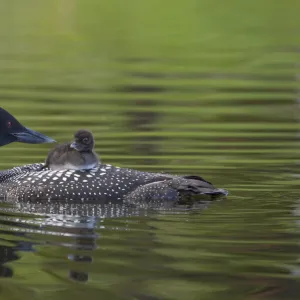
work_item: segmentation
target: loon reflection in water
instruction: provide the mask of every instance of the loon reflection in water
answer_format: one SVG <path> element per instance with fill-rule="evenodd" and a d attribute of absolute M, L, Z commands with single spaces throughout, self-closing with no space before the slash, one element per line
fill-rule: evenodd
<path fill-rule="evenodd" d="M 44 168 L 48 168 L 51 170 L 63 170 L 67 169 L 78 170 L 87 170 L 95 168 L 99 165 L 99 160 L 96 153 L 93 151 L 94 145 L 94 138 L 91 132 L 84 130 L 80 130 L 75 133 L 73 143 L 67 143 L 58 145 L 50 151 L 46 160 Z"/>
<path fill-rule="evenodd" d="M 43 163 L 37 163 L 35 164 L 27 165 L 0 172 L 0 196 L 6 199 L 16 201 L 50 202 L 53 201 L 65 201 L 73 203 L 120 203 L 125 202 L 134 204 L 142 202 L 150 203 L 161 202 L 177 202 L 183 199 L 189 199 L 194 195 L 207 195 L 216 196 L 227 195 L 227 191 L 222 189 L 215 188 L 211 183 L 198 176 L 191 175 L 183 176 L 159 173 L 153 173 L 118 167 L 107 164 L 100 163 L 99 166 L 90 170 L 58 170 L 58 171 L 46 169 Z M 52 142 L 55 141 L 41 134 L 24 127 L 12 116 L 2 108 L 0 111 L 0 128 L 1 132 L 0 141 L 0 146 L 16 141 L 28 143 L 37 143 Z"/>

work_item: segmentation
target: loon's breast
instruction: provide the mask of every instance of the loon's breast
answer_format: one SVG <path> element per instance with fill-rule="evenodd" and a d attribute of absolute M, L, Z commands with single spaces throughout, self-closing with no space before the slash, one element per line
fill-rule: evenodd
<path fill-rule="evenodd" d="M 179 194 L 211 194 L 209 195 L 228 194 L 225 190 L 215 188 L 212 184 L 197 176 L 183 176 L 155 173 L 144 172 L 132 169 L 122 168 L 106 164 L 102 164 L 91 170 L 62 170 L 56 171 L 45 169 L 43 164 L 34 164 L 21 167 L 17 167 L 7 171 L 0 172 L 0 196 L 13 200 L 24 201 L 44 202 L 51 201 L 70 201 L 74 203 L 119 203 L 123 200 L 136 203 L 144 199 L 150 201 L 154 198 L 158 198 L 163 200 L 178 199 Z"/>

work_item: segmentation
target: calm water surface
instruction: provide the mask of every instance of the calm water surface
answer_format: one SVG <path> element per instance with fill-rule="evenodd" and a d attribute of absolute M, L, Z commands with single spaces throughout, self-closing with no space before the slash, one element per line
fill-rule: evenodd
<path fill-rule="evenodd" d="M 166 299 L 299 299 L 300 253 L 300 232 L 299 69 L 299 2 L 252 1 L 247 3 L 231 0 L 223 6 L 212 1 L 153 1 L 149 2 L 121 1 L 64 0 L 47 2 L 14 0 L 0 3 L 0 104 L 27 126 L 51 136 L 60 142 L 69 141 L 78 128 L 92 129 L 96 139 L 96 150 L 104 162 L 142 170 L 201 175 L 218 187 L 228 189 L 230 193 L 226 200 L 196 205 L 191 208 L 175 207 L 171 209 L 117 206 L 70 206 L 55 204 L 42 206 L 24 203 L 0 204 L 0 299 L 139 299 L 143 300 Z M 0 169 L 44 160 L 50 146 L 17 144 L 0 147 Z"/>
<path fill-rule="evenodd" d="M 249 299 L 299 299 L 300 255 L 300 201 L 298 184 L 299 180 L 297 160 L 298 150 L 297 121 L 288 123 L 279 115 L 272 115 L 272 122 L 264 124 L 264 130 L 257 130 L 257 123 L 248 123 L 246 130 L 227 122 L 206 123 L 203 130 L 195 133 L 195 137 L 184 138 L 185 144 L 177 145 L 178 137 L 169 137 L 166 143 L 168 149 L 151 156 L 152 161 L 144 161 L 145 151 L 141 148 L 122 156 L 124 166 L 136 161 L 136 168 L 150 170 L 165 170 L 176 173 L 200 174 L 211 180 L 218 186 L 226 188 L 231 192 L 227 199 L 195 206 L 190 209 L 176 207 L 172 209 L 117 206 L 59 205 L 39 205 L 20 203 L 13 205 L 2 204 L 0 214 L 1 292 L 5 299 L 36 298 L 70 299 L 106 297 L 110 299 Z M 251 104 L 245 118 L 255 118 L 258 104 Z M 215 106 L 221 117 L 231 107 Z M 154 149 L 165 144 L 161 142 L 150 142 Z M 259 105 L 261 109 L 272 110 L 272 105 Z M 283 104 L 282 109 L 297 109 L 291 102 L 291 108 Z M 97 144 L 100 153 L 103 146 L 101 140 Z M 111 162 L 112 158 L 103 156 L 103 160 Z M 17 150 L 19 145 L 6 146 Z M 199 120 L 203 114 L 199 108 Z M 283 133 L 280 127 L 288 127 Z M 116 140 L 123 146 L 122 140 Z M 136 132 L 130 131 L 133 137 Z"/>

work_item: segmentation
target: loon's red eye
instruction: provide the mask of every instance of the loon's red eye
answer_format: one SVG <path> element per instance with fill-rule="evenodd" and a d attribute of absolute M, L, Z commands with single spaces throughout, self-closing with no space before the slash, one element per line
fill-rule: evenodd
<path fill-rule="evenodd" d="M 7 123 L 7 127 L 10 128 L 11 128 L 12 124 L 11 121 L 8 121 Z"/>

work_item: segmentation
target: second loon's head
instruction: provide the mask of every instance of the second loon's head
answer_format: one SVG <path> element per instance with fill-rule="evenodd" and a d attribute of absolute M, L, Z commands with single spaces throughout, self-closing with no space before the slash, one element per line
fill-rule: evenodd
<path fill-rule="evenodd" d="M 69 146 L 72 148 L 78 151 L 79 152 L 89 152 L 93 150 L 94 146 L 94 138 L 91 132 L 86 130 L 80 130 L 76 132 L 74 136 L 74 142 Z"/>
<path fill-rule="evenodd" d="M 40 133 L 25 127 L 12 116 L 12 115 L 2 108 L 0 108 L 0 146 L 6 145 L 13 142 L 19 142 L 33 144 L 48 143 L 55 142 L 55 140 Z"/>

